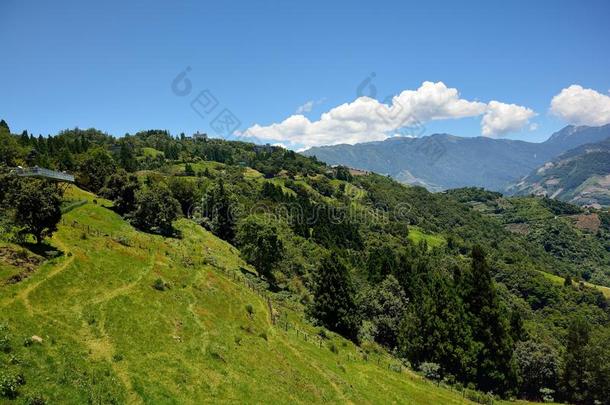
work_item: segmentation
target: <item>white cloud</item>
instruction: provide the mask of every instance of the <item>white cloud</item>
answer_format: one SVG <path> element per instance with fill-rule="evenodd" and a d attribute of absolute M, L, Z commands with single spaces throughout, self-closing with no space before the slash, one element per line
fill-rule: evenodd
<path fill-rule="evenodd" d="M 310 100 L 306 102 L 302 105 L 298 107 L 297 108 L 295 113 L 298 114 L 308 113 L 311 112 L 314 106 L 322 104 L 325 100 L 325 98 L 321 98 L 323 99 L 315 100 Z"/>
<path fill-rule="evenodd" d="M 284 143 L 297 148 L 344 143 L 351 144 L 385 139 L 406 127 L 421 127 L 423 123 L 435 120 L 454 119 L 479 116 L 493 110 L 488 118 L 489 134 L 499 135 L 518 127 L 517 123 L 507 117 L 503 106 L 508 106 L 514 117 L 520 115 L 514 108 L 532 111 L 523 107 L 494 102 L 489 106 L 485 103 L 460 98 L 458 90 L 454 88 L 449 88 L 442 82 L 425 82 L 416 90 L 405 90 L 384 103 L 368 97 L 360 97 L 349 103 L 344 103 L 322 114 L 318 120 L 311 121 L 301 113 L 293 115 L 280 122 L 265 126 L 256 124 L 237 135 Z M 527 124 L 528 116 L 523 124 Z"/>
<path fill-rule="evenodd" d="M 581 125 L 600 126 L 610 123 L 610 96 L 605 95 L 592 89 L 586 89 L 579 85 L 572 85 L 567 88 L 562 89 L 560 93 L 553 97 L 551 104 L 551 112 L 555 115 L 572 124 Z"/>
<path fill-rule="evenodd" d="M 310 100 L 305 103 L 297 108 L 296 113 L 296 114 L 300 114 L 304 113 L 311 112 L 312 109 L 314 105 L 314 101 L 312 100 Z"/>
<path fill-rule="evenodd" d="M 534 111 L 525 107 L 513 104 L 507 104 L 493 100 L 489 102 L 488 107 L 481 122 L 482 133 L 484 136 L 497 137 L 511 132 L 515 132 L 519 131 L 529 124 L 529 120 L 537 114 Z"/>

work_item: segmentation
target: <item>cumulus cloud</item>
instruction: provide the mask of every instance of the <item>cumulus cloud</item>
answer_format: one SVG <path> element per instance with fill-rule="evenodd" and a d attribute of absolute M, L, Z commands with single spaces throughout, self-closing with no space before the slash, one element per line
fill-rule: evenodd
<path fill-rule="evenodd" d="M 551 112 L 555 115 L 572 124 L 581 125 L 600 126 L 610 123 L 610 96 L 605 95 L 592 89 L 586 89 L 579 85 L 572 85 L 562 89 L 560 93 L 553 97 L 551 104 Z"/>
<path fill-rule="evenodd" d="M 514 104 L 508 104 L 493 100 L 488 103 L 487 110 L 482 119 L 481 123 L 482 133 L 484 136 L 495 137 L 507 134 L 507 133 L 520 131 L 524 127 L 529 124 L 529 120 L 537 114 L 534 111 L 528 108 Z"/>
<path fill-rule="evenodd" d="M 497 102 L 493 106 L 477 101 L 471 101 L 461 98 L 457 89 L 448 87 L 442 82 L 433 83 L 426 81 L 417 90 L 406 90 L 388 100 L 384 103 L 369 97 L 360 97 L 349 103 L 344 103 L 322 114 L 319 120 L 311 121 L 301 113 L 290 116 L 281 122 L 264 126 L 256 124 L 237 135 L 269 140 L 297 148 L 345 143 L 350 144 L 372 141 L 383 140 L 405 128 L 412 127 L 421 127 L 423 123 L 435 120 L 454 119 L 478 116 L 489 113 L 485 127 L 490 135 L 500 135 L 526 124 L 531 116 L 526 108 Z M 525 110 L 527 118 L 523 121 L 523 114 L 518 108 Z"/>

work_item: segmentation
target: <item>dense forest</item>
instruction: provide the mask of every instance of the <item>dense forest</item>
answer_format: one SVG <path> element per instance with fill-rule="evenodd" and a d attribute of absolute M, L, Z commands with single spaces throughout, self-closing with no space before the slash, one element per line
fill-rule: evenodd
<path fill-rule="evenodd" d="M 61 189 L 41 180 L 21 179 L 10 172 L 17 166 L 47 168 L 74 173 L 78 187 L 113 201 L 113 209 L 141 230 L 171 238 L 182 237 L 172 223 L 185 216 L 238 248 L 243 259 L 254 266 L 269 290 L 304 308 L 311 320 L 361 345 L 378 344 L 430 378 L 470 387 L 502 397 L 577 403 L 610 403 L 610 314 L 608 299 L 596 285 L 610 285 L 610 216 L 607 211 L 584 210 L 570 204 L 534 197 L 507 198 L 481 189 L 461 189 L 435 194 L 420 187 L 407 187 L 378 174 L 353 173 L 346 167 L 333 167 L 283 148 L 212 139 L 202 136 L 173 135 L 161 129 L 115 137 L 94 129 L 70 129 L 49 137 L 12 133 L 4 120 L 0 125 L 0 233 L 4 239 L 24 245 L 52 234 L 61 218 Z M 581 215 L 597 217 L 595 229 L 574 226 Z"/>

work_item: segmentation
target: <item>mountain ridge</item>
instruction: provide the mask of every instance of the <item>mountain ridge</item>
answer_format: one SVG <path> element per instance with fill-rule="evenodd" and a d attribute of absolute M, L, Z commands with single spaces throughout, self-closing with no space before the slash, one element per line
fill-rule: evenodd
<path fill-rule="evenodd" d="M 596 142 L 610 136 L 610 125 L 600 127 L 568 126 L 554 133 L 544 142 L 536 143 L 519 140 L 497 139 L 482 137 L 461 137 L 444 133 L 434 134 L 419 138 L 395 137 L 380 141 L 352 145 L 344 144 L 310 148 L 302 153 L 307 156 L 315 156 L 326 163 L 343 165 L 389 175 L 401 182 L 409 184 L 420 184 L 433 191 L 469 186 L 477 186 L 497 191 L 501 191 L 545 162 L 568 150 L 585 143 Z"/>
<path fill-rule="evenodd" d="M 597 208 L 610 205 L 610 137 L 600 142 L 583 144 L 566 152 L 537 168 L 514 184 L 506 189 L 509 194 L 520 195 L 527 195 L 531 194 L 550 197 L 581 205 L 591 205 Z"/>

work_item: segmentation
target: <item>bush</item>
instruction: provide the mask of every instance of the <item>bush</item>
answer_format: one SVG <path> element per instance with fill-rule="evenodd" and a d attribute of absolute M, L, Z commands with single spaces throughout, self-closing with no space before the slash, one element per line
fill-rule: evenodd
<path fill-rule="evenodd" d="M 420 370 L 424 376 L 428 379 L 436 381 L 440 379 L 440 365 L 436 363 L 430 362 L 425 362 L 420 365 Z"/>
<path fill-rule="evenodd" d="M 153 284 L 153 288 L 159 291 L 164 291 L 170 287 L 169 284 L 160 278 L 159 278 L 155 280 Z"/>
<path fill-rule="evenodd" d="M 18 388 L 20 381 L 16 376 L 12 375 L 3 372 L 0 375 L 0 397 L 8 398 L 9 399 L 15 399 L 18 395 Z"/>
<path fill-rule="evenodd" d="M 541 388 L 540 390 L 540 394 L 544 403 L 550 403 L 554 402 L 554 395 L 555 391 L 553 389 L 547 388 Z"/>
<path fill-rule="evenodd" d="M 266 332 L 264 331 L 260 333 L 259 336 L 260 337 L 266 341 L 268 341 L 268 336 Z"/>
<path fill-rule="evenodd" d="M 250 318 L 252 318 L 254 315 L 254 309 L 252 305 L 253 304 L 247 304 L 245 307 L 247 313 Z"/>
<path fill-rule="evenodd" d="M 11 345 L 9 336 L 5 334 L 6 335 L 0 335 L 0 352 L 9 353 L 11 350 Z"/>
<path fill-rule="evenodd" d="M 338 348 L 333 341 L 329 345 L 329 347 L 330 351 L 336 354 L 340 353 Z"/>

